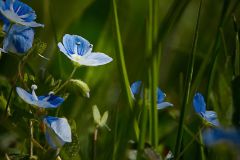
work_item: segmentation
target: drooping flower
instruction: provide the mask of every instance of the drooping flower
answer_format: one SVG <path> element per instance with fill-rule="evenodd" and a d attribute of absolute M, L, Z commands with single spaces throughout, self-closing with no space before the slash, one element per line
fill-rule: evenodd
<path fill-rule="evenodd" d="M 6 53 L 9 52 L 15 53 L 22 54 L 26 53 L 32 46 L 34 38 L 34 32 L 32 28 L 20 25 L 14 24 L 9 31 L 5 36 L 3 42 L 3 47 L 1 50 L 1 51 Z M 7 28 L 5 24 L 3 30 L 5 32 L 7 32 L 9 26 L 9 24 Z"/>
<path fill-rule="evenodd" d="M 62 52 L 70 59 L 80 65 L 89 66 L 97 66 L 106 64 L 112 61 L 112 58 L 107 55 L 103 53 L 96 52 L 92 52 L 93 45 L 91 44 L 85 39 L 80 36 L 76 35 L 73 35 L 65 34 L 63 38 L 63 42 L 59 42 L 58 45 L 59 48 L 61 52 Z"/>
<path fill-rule="evenodd" d="M 168 102 L 164 102 L 166 96 L 167 95 L 160 90 L 162 89 L 157 88 L 157 108 L 159 109 L 163 109 L 174 105 Z M 133 98 L 139 94 L 141 94 L 140 96 L 142 97 L 142 95 L 143 97 L 142 92 L 141 90 L 140 92 L 142 83 L 141 81 L 138 81 L 134 82 L 131 86 L 131 90 Z"/>
<path fill-rule="evenodd" d="M 56 149 L 61 147 L 67 142 L 72 142 L 71 129 L 66 118 L 61 118 L 49 116 L 48 116 L 43 119 L 43 122 L 45 126 L 45 136 L 48 143 L 52 149 Z"/>
<path fill-rule="evenodd" d="M 42 108 L 56 108 L 62 104 L 64 100 L 64 99 L 58 96 L 55 96 L 53 92 L 51 92 L 47 95 L 41 96 L 37 96 L 35 92 L 35 91 L 37 88 L 37 86 L 36 85 L 32 85 L 31 90 L 32 88 L 32 94 L 29 93 L 23 89 L 19 87 L 16 87 L 16 90 L 19 96 L 27 103 L 31 105 L 36 106 Z"/>
<path fill-rule="evenodd" d="M 237 146 L 240 147 L 240 131 L 232 128 L 232 129 L 213 128 L 209 128 L 203 132 L 203 139 L 204 143 L 208 146 L 213 146 L 222 143 L 232 144 Z"/>
<path fill-rule="evenodd" d="M 36 16 L 35 11 L 30 7 L 26 4 L 22 2 L 19 0 L 6 0 L 0 2 L 0 9 L 1 17 L 6 25 L 6 23 L 14 23 L 30 27 L 44 27 L 44 25 L 35 22 Z"/>
<path fill-rule="evenodd" d="M 216 112 L 212 111 L 207 111 L 206 108 L 206 104 L 204 98 L 201 93 L 197 93 L 194 95 L 193 104 L 194 108 L 196 113 L 197 113 L 203 118 L 210 123 L 216 126 L 219 126 L 219 121 L 218 121 Z"/>

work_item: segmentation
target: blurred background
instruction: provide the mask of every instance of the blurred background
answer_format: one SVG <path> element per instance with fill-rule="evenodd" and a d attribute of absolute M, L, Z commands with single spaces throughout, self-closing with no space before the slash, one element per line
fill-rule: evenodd
<path fill-rule="evenodd" d="M 125 99 L 125 94 L 122 84 L 120 70 L 116 56 L 116 37 L 113 13 L 112 0 L 40 0 L 23 0 L 37 12 L 37 22 L 43 23 L 45 27 L 35 29 L 35 40 L 40 47 L 29 57 L 23 72 L 33 76 L 25 81 L 30 89 L 32 82 L 38 85 L 37 95 L 47 93 L 54 88 L 53 81 L 47 81 L 47 77 L 52 76 L 55 80 L 66 80 L 73 70 L 73 63 L 58 50 L 57 43 L 61 41 L 64 34 L 72 34 L 79 35 L 87 39 L 93 46 L 93 51 L 103 52 L 113 58 L 112 62 L 106 65 L 97 67 L 80 67 L 75 74 L 74 78 L 83 80 L 90 88 L 90 98 L 86 98 L 77 93 L 70 91 L 62 91 L 60 95 L 69 96 L 60 108 L 60 115 L 68 118 L 74 128 L 75 144 L 65 146 L 62 155 L 62 159 L 91 159 L 92 136 L 94 129 L 94 124 L 92 114 L 92 107 L 95 103 L 101 112 L 109 111 L 108 125 L 112 130 L 103 129 L 99 130 L 99 140 L 97 146 L 98 159 L 111 159 L 116 136 L 117 134 L 120 141 L 122 135 L 134 140 L 132 135 L 133 127 L 127 128 L 131 115 Z M 240 18 L 240 9 L 238 0 L 213 0 L 209 1 L 203 0 L 199 28 L 199 37 L 197 45 L 193 77 L 193 84 L 190 98 L 197 90 L 205 96 L 208 110 L 215 110 L 218 114 L 219 120 L 224 127 L 231 127 L 233 110 L 231 86 L 231 81 L 234 75 L 233 63 L 235 59 L 234 55 L 236 50 L 236 32 L 238 34 Z M 156 150 L 163 156 L 169 149 L 173 152 L 176 139 L 180 107 L 184 90 L 184 86 L 193 40 L 194 30 L 196 26 L 197 15 L 199 0 L 182 0 L 178 2 L 173 0 L 163 0 L 158 2 L 158 27 L 161 32 L 161 42 L 162 50 L 160 66 L 158 70 L 158 85 L 167 96 L 167 101 L 173 103 L 175 107 L 158 112 L 159 134 L 159 146 Z M 143 79 L 147 74 L 144 69 L 146 46 L 146 34 L 148 10 L 148 0 L 122 0 L 117 2 L 117 6 L 119 22 L 129 83 Z M 3 54 L 0 60 L 0 92 L 2 99 L 6 99 L 13 83 L 17 69 L 17 58 Z M 235 150 L 221 145 L 213 149 L 205 149 L 207 159 L 236 159 L 239 155 Z M 24 120 L 25 113 L 19 112 L 28 107 L 18 98 L 15 92 L 10 105 L 13 121 L 17 124 Z M 193 134 L 197 132 L 201 122 L 194 112 L 190 103 L 186 111 L 185 123 L 187 127 Z M 18 137 L 15 146 L 24 146 L 24 140 L 28 135 L 23 124 L 18 126 L 16 130 L 6 127 L 7 123 L 0 125 L 4 127 L 2 133 L 6 133 L 10 130 L 14 137 Z M 184 159 L 200 159 L 199 143 L 194 141 L 184 153 Z M 129 148 L 119 143 L 119 152 L 118 159 L 125 159 L 125 152 L 120 151 Z M 193 137 L 185 130 L 183 140 L 185 146 Z M 116 125 L 127 130 L 126 134 L 118 135 Z M 50 59 L 50 62 L 34 53 L 41 52 L 41 55 Z M 118 111 L 120 120 L 116 123 L 116 115 Z M 22 113 L 23 117 L 14 118 Z M 48 112 L 54 115 L 55 111 Z M 173 4 L 177 4 L 173 10 Z M 233 17 L 235 17 L 235 28 Z"/>

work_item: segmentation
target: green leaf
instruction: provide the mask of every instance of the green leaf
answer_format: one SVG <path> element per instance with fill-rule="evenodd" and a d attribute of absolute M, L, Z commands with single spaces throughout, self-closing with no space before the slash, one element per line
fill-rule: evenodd
<path fill-rule="evenodd" d="M 102 120 L 101 121 L 101 116 L 98 108 L 95 104 L 92 108 L 93 110 L 93 116 L 95 123 L 97 123 L 99 126 L 100 124 Z"/>
<path fill-rule="evenodd" d="M 108 111 L 104 112 L 104 113 L 99 124 L 100 128 L 101 127 L 105 126 L 108 118 Z"/>

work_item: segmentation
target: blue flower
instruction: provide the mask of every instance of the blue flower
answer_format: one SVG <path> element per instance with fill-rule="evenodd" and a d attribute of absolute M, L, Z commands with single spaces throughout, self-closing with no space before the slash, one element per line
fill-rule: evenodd
<path fill-rule="evenodd" d="M 158 109 L 162 109 L 166 108 L 170 106 L 172 106 L 174 105 L 168 102 L 164 102 L 166 95 L 166 94 L 162 92 L 158 87 L 157 90 L 157 105 Z M 138 81 L 134 82 L 131 86 L 131 92 L 134 99 L 136 95 L 137 96 L 139 93 L 141 94 L 140 96 L 142 97 L 143 96 L 142 93 L 142 91 L 140 93 L 141 88 L 142 83 L 141 81 Z"/>
<path fill-rule="evenodd" d="M 35 92 L 35 91 L 37 88 L 37 86 L 36 85 L 32 85 L 31 90 L 32 88 L 32 94 L 29 93 L 23 89 L 19 87 L 16 87 L 16 90 L 19 96 L 27 103 L 31 105 L 40 107 L 41 108 L 56 108 L 63 103 L 64 99 L 60 97 L 54 95 L 53 92 L 51 92 L 47 95 L 41 96 L 37 96 Z"/>
<path fill-rule="evenodd" d="M 61 52 L 62 52 L 70 59 L 80 65 L 89 66 L 94 66 L 103 65 L 108 63 L 112 61 L 112 58 L 103 53 L 93 52 L 92 53 L 92 49 L 93 45 L 91 44 L 85 39 L 80 36 L 76 35 L 73 35 L 65 34 L 63 38 L 63 43 L 59 42 L 58 45 L 59 48 Z"/>
<path fill-rule="evenodd" d="M 61 147 L 67 142 L 72 142 L 71 133 L 71 129 L 66 118 L 61 118 L 48 116 L 43 119 L 43 122 L 45 126 L 45 136 L 47 141 L 51 148 L 56 149 Z"/>
<path fill-rule="evenodd" d="M 218 128 L 212 128 L 205 130 L 203 133 L 203 139 L 204 143 L 208 146 L 211 146 L 216 145 L 220 143 L 227 143 L 237 145 L 239 148 L 240 146 L 240 131 L 239 131 L 235 129 L 226 129 L 226 130 Z"/>
<path fill-rule="evenodd" d="M 30 7 L 24 3 L 18 0 L 4 0 L 6 1 L 1 1 L 0 6 L 0 12 L 4 18 L 3 17 L 4 22 L 8 22 L 7 21 L 18 24 L 30 27 L 44 27 L 44 25 L 35 22 L 36 16 L 35 11 Z"/>
<path fill-rule="evenodd" d="M 20 25 L 14 24 L 9 31 L 5 36 L 3 42 L 3 49 L 1 49 L 1 51 L 6 52 L 18 53 L 22 54 L 27 52 L 32 46 L 34 38 L 34 32 L 32 28 Z M 8 28 L 9 26 L 9 24 L 7 28 L 6 25 L 4 25 L 3 31 L 8 32 L 6 31 Z"/>
<path fill-rule="evenodd" d="M 216 112 L 212 111 L 207 111 L 206 108 L 206 104 L 204 98 L 201 93 L 196 93 L 193 100 L 193 105 L 196 113 L 197 113 L 203 118 L 207 121 L 216 126 L 219 126 L 219 121 L 218 121 Z"/>

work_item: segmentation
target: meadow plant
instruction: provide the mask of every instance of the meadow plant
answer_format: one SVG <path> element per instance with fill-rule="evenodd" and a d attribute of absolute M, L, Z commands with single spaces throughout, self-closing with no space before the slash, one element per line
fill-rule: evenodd
<path fill-rule="evenodd" d="M 183 0 L 165 1 L 150 0 L 140 1 L 136 0 L 110 1 L 72 1 L 60 0 L 42 1 L 0 0 L 1 39 L 0 52 L 0 159 L 13 160 L 27 159 L 52 160 L 184 160 L 192 159 L 210 160 L 239 159 L 240 155 L 240 59 L 239 30 L 240 8 L 238 0 L 226 1 Z M 37 15 L 42 23 L 38 23 Z"/>

